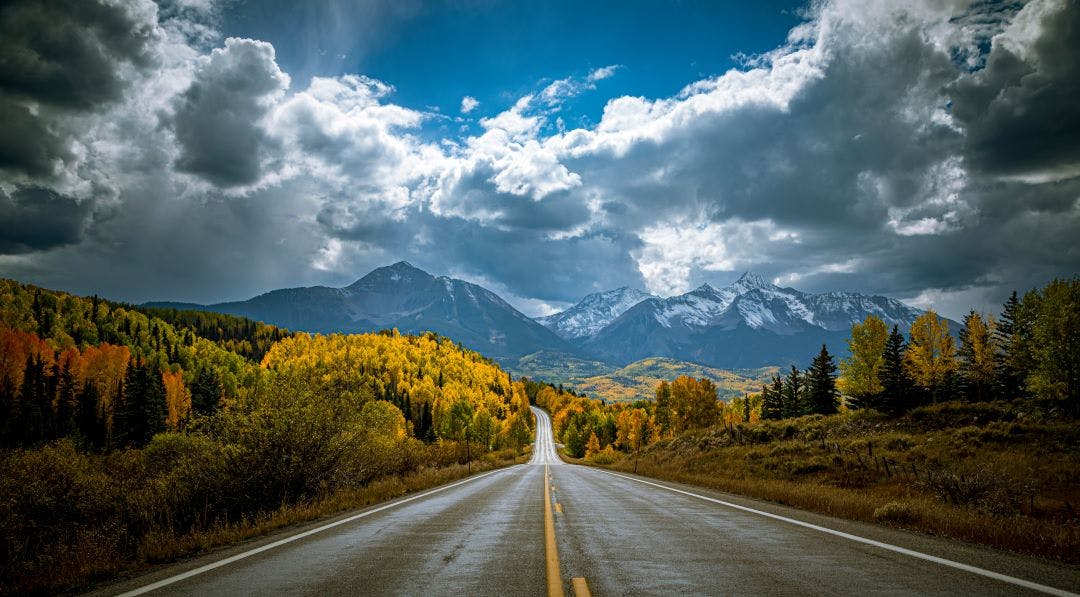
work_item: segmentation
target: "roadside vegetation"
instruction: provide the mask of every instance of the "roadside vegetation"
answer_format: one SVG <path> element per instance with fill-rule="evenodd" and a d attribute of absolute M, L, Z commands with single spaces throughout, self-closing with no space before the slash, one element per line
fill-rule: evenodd
<path fill-rule="evenodd" d="M 833 515 L 944 535 L 1071 563 L 1080 563 L 1080 304 L 1080 280 L 1054 281 L 1044 288 L 1007 299 L 1000 320 L 972 312 L 955 338 L 944 320 L 931 311 L 916 320 L 906 336 L 874 316 L 852 326 L 849 357 L 837 365 L 824 345 L 807 370 L 795 367 L 775 376 L 757 392 L 726 402 L 718 401 L 711 380 L 682 377 L 657 385 L 655 400 L 613 405 L 578 397 L 539 393 L 537 402 L 551 411 L 556 436 L 565 446 L 565 455 L 590 464 L 719 489 Z"/>
<path fill-rule="evenodd" d="M 464 476 L 467 472 L 520 461 L 533 433 L 525 386 L 487 359 L 437 335 L 403 336 L 394 331 L 352 336 L 294 334 L 234 317 L 136 308 L 0 280 L 0 593 L 53 593 L 84 587 L 94 580 L 351 507 L 361 506 Z"/>

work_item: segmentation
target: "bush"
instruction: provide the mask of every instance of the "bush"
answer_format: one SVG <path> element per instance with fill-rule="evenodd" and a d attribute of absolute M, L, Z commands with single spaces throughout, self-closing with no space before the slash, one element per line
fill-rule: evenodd
<path fill-rule="evenodd" d="M 918 512 L 916 508 L 908 503 L 892 501 L 885 504 L 875 509 L 873 513 L 874 520 L 880 523 L 903 525 L 915 522 L 918 518 Z"/>
<path fill-rule="evenodd" d="M 607 445 L 603 450 L 592 454 L 585 459 L 591 464 L 600 465 L 608 465 L 612 464 L 620 459 L 621 455 L 613 449 L 611 445 Z"/>

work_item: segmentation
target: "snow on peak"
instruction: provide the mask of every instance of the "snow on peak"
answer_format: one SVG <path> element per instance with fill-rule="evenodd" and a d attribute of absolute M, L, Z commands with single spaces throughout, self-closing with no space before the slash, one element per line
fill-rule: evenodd
<path fill-rule="evenodd" d="M 664 327 L 685 327 L 694 328 L 744 325 L 753 329 L 767 329 L 777 333 L 789 333 L 812 326 L 833 331 L 848 329 L 853 322 L 861 321 L 869 314 L 877 315 L 889 324 L 908 325 L 920 312 L 891 298 L 843 292 L 833 292 L 817 295 L 804 293 L 791 288 L 781 288 L 760 275 L 748 271 L 730 285 L 718 290 L 707 283 L 688 293 L 660 300 L 653 315 L 657 322 Z"/>
<path fill-rule="evenodd" d="M 540 323 L 562 337 L 572 339 L 593 335 L 631 308 L 642 301 L 654 296 L 636 289 L 625 286 L 614 290 L 589 294 L 573 307 L 562 312 L 535 319 Z"/>

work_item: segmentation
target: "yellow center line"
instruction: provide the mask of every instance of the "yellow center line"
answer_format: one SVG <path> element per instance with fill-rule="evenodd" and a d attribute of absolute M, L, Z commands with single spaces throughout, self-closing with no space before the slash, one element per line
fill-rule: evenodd
<path fill-rule="evenodd" d="M 575 597 L 591 597 L 591 593 L 586 582 L 586 579 L 582 577 L 576 577 L 572 579 L 572 586 Z"/>
<path fill-rule="evenodd" d="M 564 597 L 564 593 L 558 557 L 550 494 L 549 467 L 545 464 L 544 479 L 545 483 L 544 500 L 544 514 L 546 559 L 547 593 L 549 597 Z"/>

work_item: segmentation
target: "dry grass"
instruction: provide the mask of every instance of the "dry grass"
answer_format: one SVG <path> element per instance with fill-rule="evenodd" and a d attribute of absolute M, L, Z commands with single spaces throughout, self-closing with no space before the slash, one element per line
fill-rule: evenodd
<path fill-rule="evenodd" d="M 610 466 L 615 469 L 680 482 L 763 499 L 829 515 L 922 531 L 1065 562 L 1080 563 L 1080 520 L 1075 509 L 1080 500 L 1080 426 L 1071 422 L 1041 423 L 1023 421 L 1007 404 L 986 407 L 944 405 L 921 410 L 901 419 L 891 421 L 870 412 L 748 425 L 740 433 L 718 428 L 691 433 L 653 445 L 636 459 L 628 456 Z M 879 460 L 883 456 L 898 464 L 887 473 Z"/>

